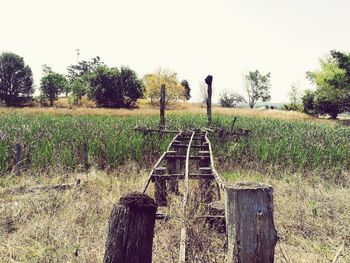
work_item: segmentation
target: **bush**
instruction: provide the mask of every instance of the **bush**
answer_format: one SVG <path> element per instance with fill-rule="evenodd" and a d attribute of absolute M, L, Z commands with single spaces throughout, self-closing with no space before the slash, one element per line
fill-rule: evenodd
<path fill-rule="evenodd" d="M 88 97 L 96 102 L 97 106 L 102 107 L 120 108 L 124 107 L 127 108 L 134 107 L 137 99 L 143 97 L 143 85 L 141 80 L 137 78 L 136 73 L 130 69 L 126 67 L 122 67 L 120 71 L 116 68 L 109 68 L 106 66 L 100 66 L 96 71 L 91 74 L 90 79 L 91 88 L 88 92 Z"/>
<path fill-rule="evenodd" d="M 233 92 L 224 91 L 220 96 L 219 101 L 220 105 L 223 107 L 236 107 L 237 102 L 238 103 L 245 102 L 245 100 L 243 96 L 237 93 Z"/>

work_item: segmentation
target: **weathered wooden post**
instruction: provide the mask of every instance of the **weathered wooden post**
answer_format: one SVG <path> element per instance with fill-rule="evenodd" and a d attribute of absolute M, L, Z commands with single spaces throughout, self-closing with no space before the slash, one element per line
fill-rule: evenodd
<path fill-rule="evenodd" d="M 155 200 L 158 206 L 167 206 L 167 196 L 166 181 L 164 177 L 162 177 L 166 172 L 166 168 L 164 167 L 159 167 L 154 170 L 155 194 Z"/>
<path fill-rule="evenodd" d="M 157 206 L 153 199 L 141 193 L 133 193 L 119 199 L 118 204 L 114 205 L 110 218 L 104 258 L 105 263 L 152 263 L 152 247 Z"/>
<path fill-rule="evenodd" d="M 213 77 L 210 75 L 208 75 L 205 79 L 205 81 L 208 87 L 208 96 L 206 101 L 207 103 L 207 114 L 208 120 L 207 125 L 210 126 L 212 122 L 212 111 L 211 107 L 212 89 L 212 83 Z"/>
<path fill-rule="evenodd" d="M 89 144 L 85 143 L 83 145 L 83 164 L 85 173 L 87 170 L 88 172 L 89 167 L 88 158 L 88 145 Z"/>
<path fill-rule="evenodd" d="M 233 120 L 231 127 L 231 132 L 232 132 L 236 121 L 237 117 L 234 117 Z"/>
<path fill-rule="evenodd" d="M 233 186 L 227 186 L 226 191 L 226 203 L 225 208 L 228 242 L 227 263 L 237 262 L 246 263 L 269 263 L 274 262 L 274 254 L 275 248 L 278 238 L 273 219 L 273 190 L 271 186 L 265 185 L 258 183 L 250 183 L 238 183 Z"/>
<path fill-rule="evenodd" d="M 19 176 L 20 174 L 20 167 L 21 151 L 21 146 L 20 144 L 16 144 L 15 147 L 15 159 L 14 172 L 16 176 Z"/>
<path fill-rule="evenodd" d="M 177 159 L 173 158 L 168 158 L 167 161 L 168 174 L 170 175 L 174 174 L 178 174 L 177 167 Z M 177 195 L 179 194 L 178 184 L 178 180 L 177 178 L 173 178 L 168 181 L 169 191 Z M 177 151 L 168 151 L 167 154 L 171 156 L 173 156 L 177 155 Z"/>
<path fill-rule="evenodd" d="M 160 129 L 164 129 L 165 127 L 165 85 L 163 84 L 161 85 L 160 100 L 160 123 L 159 127 Z"/>

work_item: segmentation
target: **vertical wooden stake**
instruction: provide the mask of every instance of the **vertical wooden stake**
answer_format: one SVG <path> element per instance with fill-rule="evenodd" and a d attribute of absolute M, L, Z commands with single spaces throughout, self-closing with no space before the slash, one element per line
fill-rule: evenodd
<path fill-rule="evenodd" d="M 84 170 L 85 172 L 88 171 L 89 167 L 88 158 L 88 145 L 89 144 L 85 143 L 83 145 L 83 160 Z"/>
<path fill-rule="evenodd" d="M 237 262 L 246 263 L 270 263 L 274 262 L 274 251 L 278 238 L 273 219 L 273 190 L 271 186 L 255 183 L 239 183 L 233 186 L 227 186 L 226 193 L 226 203 L 225 207 L 226 213 L 226 220 L 228 240 L 228 246 L 227 263 Z"/>
<path fill-rule="evenodd" d="M 165 178 L 155 176 L 154 183 L 155 181 L 155 200 L 158 206 L 167 206 L 167 195 L 166 182 Z M 154 170 L 154 174 L 157 175 L 164 175 L 166 171 L 166 168 L 164 167 L 159 167 Z"/>
<path fill-rule="evenodd" d="M 208 87 L 208 91 L 207 104 L 207 114 L 208 120 L 207 125 L 210 126 L 212 122 L 212 110 L 211 106 L 212 92 L 212 83 L 213 77 L 210 75 L 208 75 L 205 79 L 205 81 Z"/>
<path fill-rule="evenodd" d="M 159 127 L 160 129 L 164 129 L 165 127 L 165 85 L 163 84 L 161 85 L 160 100 L 160 123 Z"/>
<path fill-rule="evenodd" d="M 232 132 L 236 121 L 237 117 L 234 117 L 231 127 L 231 132 Z"/>
<path fill-rule="evenodd" d="M 152 247 L 156 214 L 157 206 L 153 199 L 144 194 L 136 193 L 132 193 L 120 199 L 118 204 L 115 205 L 112 210 L 109 223 L 108 236 L 106 243 L 106 248 L 104 258 L 104 263 L 152 263 Z"/>
<path fill-rule="evenodd" d="M 21 146 L 20 144 L 16 144 L 15 147 L 15 161 L 14 172 L 16 176 L 19 176 L 20 174 L 20 167 L 21 151 Z"/>
<path fill-rule="evenodd" d="M 177 169 L 177 160 L 172 158 L 168 158 L 167 161 L 168 174 L 178 174 Z M 169 191 L 174 194 L 178 195 L 179 193 L 178 184 L 178 180 L 177 178 L 173 178 L 168 181 Z M 172 155 L 176 155 L 177 153 L 177 151 L 168 151 L 167 154 Z"/>

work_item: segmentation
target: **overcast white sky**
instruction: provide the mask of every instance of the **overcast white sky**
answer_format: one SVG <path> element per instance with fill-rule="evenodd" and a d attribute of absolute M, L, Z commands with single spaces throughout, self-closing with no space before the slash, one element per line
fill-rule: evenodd
<path fill-rule="evenodd" d="M 11 51 L 24 57 L 26 63 L 32 68 L 36 85 L 40 83 L 42 65 L 47 64 L 56 71 L 65 74 L 67 66 L 76 62 L 76 49 L 80 48 L 80 59 L 87 60 L 97 55 L 110 66 L 128 65 L 138 73 L 140 77 L 155 70 L 159 66 L 169 68 L 177 72 L 180 80 L 187 79 L 190 83 L 193 90 L 194 99 L 198 100 L 199 84 L 208 74 L 212 74 L 216 99 L 223 89 L 231 89 L 242 92 L 242 73 L 257 69 L 263 73 L 271 72 L 272 88 L 272 101 L 276 102 L 287 101 L 287 93 L 292 82 L 300 82 L 302 89 L 311 86 L 305 78 L 305 71 L 317 69 L 319 65 L 319 58 L 325 55 L 332 49 L 348 51 L 350 46 L 349 21 L 350 1 L 344 0 L 180 0 L 97 0 L 0 0 L 0 52 Z"/>

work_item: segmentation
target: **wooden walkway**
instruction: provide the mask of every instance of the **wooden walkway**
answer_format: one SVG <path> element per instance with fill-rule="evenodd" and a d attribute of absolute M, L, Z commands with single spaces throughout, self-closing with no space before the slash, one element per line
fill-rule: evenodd
<path fill-rule="evenodd" d="M 154 183 L 155 195 L 155 200 L 159 208 L 168 206 L 168 194 L 182 195 L 182 203 L 181 208 L 183 213 L 180 241 L 179 262 L 187 262 L 187 253 L 186 244 L 188 243 L 187 230 L 187 224 L 188 216 L 187 209 L 189 205 L 190 184 L 189 180 L 198 180 L 200 193 L 198 193 L 200 202 L 207 206 L 215 200 L 220 200 L 225 188 L 224 182 L 214 167 L 213 156 L 211 145 L 207 136 L 209 131 L 203 130 L 197 130 L 181 131 L 176 134 L 170 143 L 167 149 L 158 160 L 150 173 L 143 190 L 144 194 L 152 181 Z M 158 212 L 157 217 L 160 219 L 168 216 Z M 160 132 L 157 130 L 148 130 L 147 133 L 155 133 Z M 211 215 L 199 215 L 198 218 L 207 218 Z M 179 187 L 179 182 L 181 182 L 182 188 L 181 194 Z M 212 217 L 219 217 L 217 215 Z"/>

